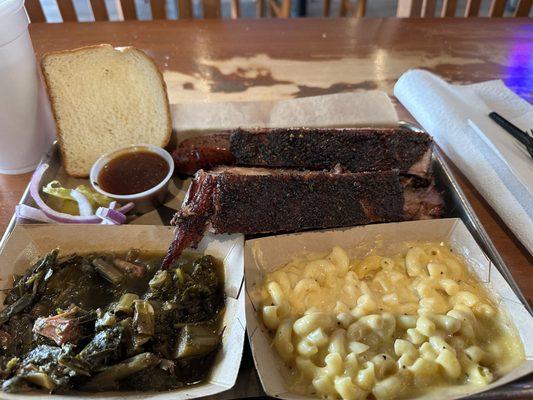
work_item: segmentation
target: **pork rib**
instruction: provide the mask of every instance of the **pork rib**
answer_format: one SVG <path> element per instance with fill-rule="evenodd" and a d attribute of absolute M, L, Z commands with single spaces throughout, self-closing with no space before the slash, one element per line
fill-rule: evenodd
<path fill-rule="evenodd" d="M 191 184 L 181 207 L 170 223 L 177 226 L 174 233 L 174 238 L 162 263 L 162 269 L 168 269 L 173 262 L 177 260 L 185 248 L 196 245 L 202 238 L 205 232 L 209 220 L 213 213 L 213 194 L 216 184 L 214 177 L 200 170 L 196 175 Z"/>

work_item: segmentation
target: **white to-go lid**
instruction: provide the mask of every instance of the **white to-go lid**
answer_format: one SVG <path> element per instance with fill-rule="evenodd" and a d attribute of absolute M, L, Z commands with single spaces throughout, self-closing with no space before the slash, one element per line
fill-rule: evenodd
<path fill-rule="evenodd" d="M 29 22 L 24 6 L 24 0 L 0 0 L 0 46 L 2 46 L 17 38 L 20 34 L 26 30 Z"/>

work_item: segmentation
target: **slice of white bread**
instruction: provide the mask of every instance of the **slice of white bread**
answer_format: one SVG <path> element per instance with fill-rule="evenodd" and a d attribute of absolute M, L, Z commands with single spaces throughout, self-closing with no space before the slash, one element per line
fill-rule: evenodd
<path fill-rule="evenodd" d="M 163 147 L 168 144 L 171 133 L 171 120 L 166 87 L 162 75 L 153 61 L 143 52 L 133 47 L 115 48 L 106 44 L 50 53 L 43 57 L 41 65 L 57 127 L 58 139 L 65 169 L 69 175 L 77 177 L 88 177 L 92 165 L 99 156 L 118 148 L 133 144 L 147 143 Z"/>

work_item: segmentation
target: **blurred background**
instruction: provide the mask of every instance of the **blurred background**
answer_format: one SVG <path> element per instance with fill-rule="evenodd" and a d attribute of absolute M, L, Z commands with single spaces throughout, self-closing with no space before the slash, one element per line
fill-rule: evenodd
<path fill-rule="evenodd" d="M 293 0 L 291 7 L 291 17 L 323 17 L 323 0 Z M 398 0 L 368 0 L 366 7 L 366 17 L 392 17 L 396 15 Z M 48 22 L 62 22 L 59 10 L 55 0 L 40 0 Z M 80 21 L 93 21 L 93 15 L 88 0 L 72 0 Z M 256 18 L 256 0 L 241 0 L 241 18 Z M 141 0 L 135 0 L 135 6 L 140 20 L 151 20 L 151 14 L 149 1 Z M 120 20 L 120 9 L 117 5 L 117 0 L 105 0 L 107 9 L 111 20 Z M 168 19 L 178 19 L 178 13 L 175 0 L 167 0 Z M 230 18 L 230 0 L 221 0 L 223 18 Z M 331 0 L 331 16 L 338 16 L 340 11 L 340 0 Z M 458 0 L 456 12 L 457 16 L 463 15 L 468 0 Z M 195 17 L 201 18 L 202 14 L 201 0 L 193 0 Z M 517 0 L 507 1 L 505 16 L 512 16 Z M 487 15 L 491 1 L 483 1 L 480 10 L 480 15 Z M 437 10 L 442 7 L 443 0 L 437 0 Z"/>

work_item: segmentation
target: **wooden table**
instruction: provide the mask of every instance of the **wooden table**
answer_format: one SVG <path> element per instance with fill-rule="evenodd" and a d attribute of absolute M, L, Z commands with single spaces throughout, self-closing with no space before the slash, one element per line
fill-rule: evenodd
<path fill-rule="evenodd" d="M 341 19 L 253 20 L 225 21 L 158 21 L 154 22 L 31 24 L 30 31 L 37 56 L 50 51 L 108 42 L 116 46 L 135 45 L 148 52 L 164 72 L 172 102 L 274 99 L 313 95 L 360 89 L 383 89 L 390 93 L 397 78 L 409 68 L 423 67 L 454 81 L 464 83 L 499 78 L 529 101 L 533 101 L 533 72 L 530 59 L 533 52 L 533 34 L 531 19 Z M 533 287 L 532 258 L 466 179 L 454 169 L 464 191 L 528 300 L 533 305 Z M 18 200 L 31 175 L 25 174 L 18 176 L 0 175 L 0 231 L 4 230 Z M 400 117 L 411 118 L 406 110 L 398 104 Z"/>
<path fill-rule="evenodd" d="M 533 33 L 530 19 L 361 19 L 341 19 L 254 20 L 222 21 L 217 20 L 95 23 L 31 24 L 30 31 L 37 56 L 49 51 L 107 42 L 116 46 L 135 45 L 148 52 L 164 72 L 172 102 L 273 99 L 313 95 L 359 89 L 383 89 L 390 93 L 397 78 L 409 68 L 424 67 L 454 81 L 464 83 L 499 78 L 529 101 L 533 101 L 533 74 L 530 57 L 533 52 Z M 533 259 L 465 178 L 454 169 L 464 191 L 528 300 L 533 305 Z M 0 176 L 0 231 L 4 230 L 10 216 L 29 178 L 29 174 L 18 176 Z M 411 118 L 405 109 L 398 104 L 400 117 Z"/>
<path fill-rule="evenodd" d="M 148 52 L 164 72 L 171 102 L 274 99 L 313 95 L 360 89 L 381 89 L 390 93 L 397 78 L 409 68 L 424 67 L 456 82 L 465 83 L 499 78 L 529 101 L 533 101 L 533 86 L 531 60 L 533 52 L 533 33 L 530 19 L 360 19 L 341 19 L 202 21 L 159 21 L 155 22 L 31 24 L 30 31 L 38 58 L 45 52 L 107 42 L 117 46 L 134 45 Z M 533 305 L 533 259 L 468 181 L 454 168 L 455 173 L 465 193 L 529 302 Z M 0 231 L 4 230 L 31 174 L 17 176 L 0 176 Z M 413 118 L 398 104 L 399 115 L 403 118 Z"/>

